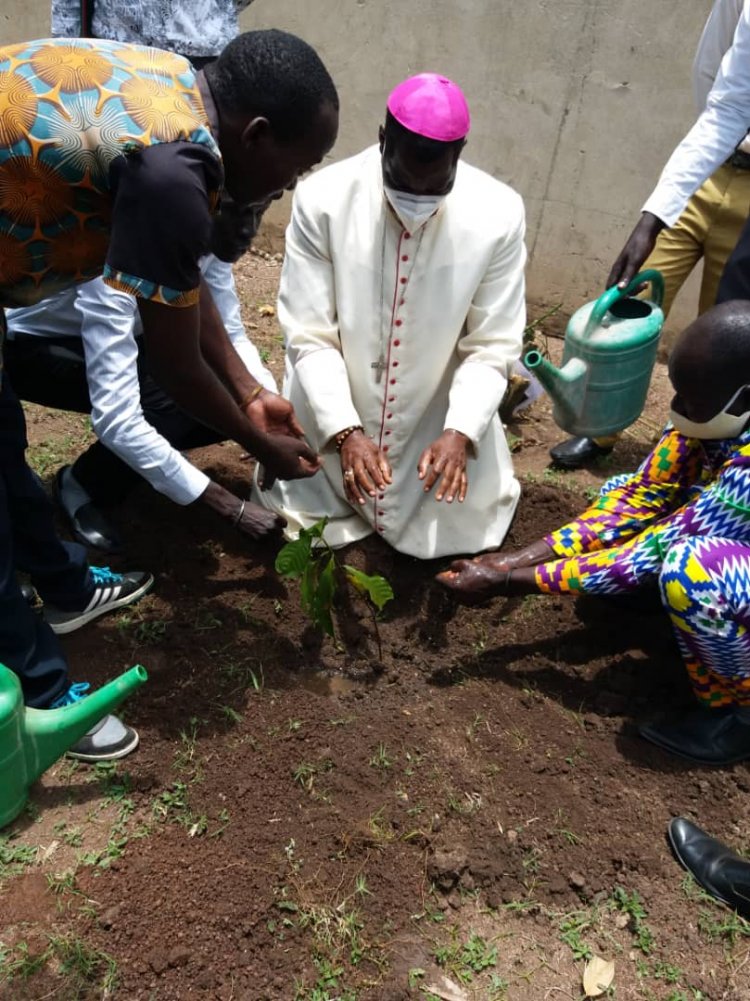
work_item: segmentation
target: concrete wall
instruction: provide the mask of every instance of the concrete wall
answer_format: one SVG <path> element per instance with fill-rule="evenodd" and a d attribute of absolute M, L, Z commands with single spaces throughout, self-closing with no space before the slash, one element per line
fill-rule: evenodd
<path fill-rule="evenodd" d="M 349 155 L 375 139 L 388 90 L 404 76 L 430 68 L 454 77 L 466 90 L 474 117 L 467 159 L 513 185 L 525 198 L 528 213 L 529 295 L 537 306 L 562 302 L 568 311 L 597 294 L 670 150 L 694 119 L 690 93 L 690 63 L 711 0 L 568 0 L 256 0 L 243 15 L 243 28 L 277 26 L 299 33 L 318 48 L 336 80 L 342 97 L 342 129 L 334 157 Z M 48 33 L 48 0 L 2 0 L 0 38 L 12 41 Z M 695 307 L 694 286 L 673 311 L 673 325 L 689 318 Z"/>

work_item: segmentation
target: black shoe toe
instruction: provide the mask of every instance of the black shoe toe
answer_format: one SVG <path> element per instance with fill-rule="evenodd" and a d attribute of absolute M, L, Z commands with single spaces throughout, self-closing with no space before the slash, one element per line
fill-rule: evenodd
<path fill-rule="evenodd" d="M 63 482 L 63 475 L 69 467 L 65 466 L 58 470 L 54 483 L 54 492 L 58 505 L 69 522 L 72 531 L 77 540 L 89 547 L 111 554 L 121 553 L 124 547 L 123 541 L 119 533 L 99 508 L 92 503 L 83 504 L 71 513 L 72 503 L 67 497 Z"/>
<path fill-rule="evenodd" d="M 602 446 L 592 439 L 587 437 L 572 437 L 551 448 L 549 453 L 555 466 L 566 469 L 578 469 L 600 457 L 607 455 L 612 451 L 613 445 Z"/>
<path fill-rule="evenodd" d="M 77 538 L 86 545 L 97 549 L 103 552 L 115 554 L 121 552 L 123 548 L 122 538 L 114 527 L 96 506 L 92 504 L 85 504 L 76 510 L 75 514 L 70 520 L 72 530 Z"/>
<path fill-rule="evenodd" d="M 675 721 L 644 724 L 637 729 L 641 736 L 667 751 L 700 764 L 720 766 L 734 764 L 750 758 L 750 724 L 739 718 L 733 708 L 694 711 Z"/>
<path fill-rule="evenodd" d="M 671 846 L 678 861 L 710 895 L 735 909 L 744 917 L 750 916 L 750 862 L 742 858 L 725 845 L 685 818 L 678 817 L 672 820 L 668 829 L 668 835 Z"/>

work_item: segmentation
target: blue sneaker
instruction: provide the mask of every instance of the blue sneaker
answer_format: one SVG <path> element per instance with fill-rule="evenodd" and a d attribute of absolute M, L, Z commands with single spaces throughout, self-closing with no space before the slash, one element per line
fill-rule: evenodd
<path fill-rule="evenodd" d="M 139 736 L 136 730 L 112 715 L 107 715 L 93 727 L 72 747 L 67 752 L 67 756 L 79 760 L 92 763 L 119 759 L 131 753 L 139 745 Z M 85 699 L 90 687 L 90 683 L 74 683 L 49 706 L 50 710 L 68 707 Z"/>
<path fill-rule="evenodd" d="M 152 575 L 137 570 L 121 574 L 112 572 L 109 567 L 97 567 L 91 566 L 90 571 L 95 585 L 93 594 L 86 608 L 80 611 L 64 611 L 46 602 L 44 608 L 44 618 L 56 634 L 66 634 L 77 629 L 96 618 L 113 610 L 136 602 L 148 592 L 153 585 L 154 579 Z"/>
<path fill-rule="evenodd" d="M 52 703 L 48 708 L 53 709 L 63 708 L 74 704 L 84 699 L 88 693 L 90 687 L 90 683 L 75 683 L 70 685 L 68 689 Z"/>

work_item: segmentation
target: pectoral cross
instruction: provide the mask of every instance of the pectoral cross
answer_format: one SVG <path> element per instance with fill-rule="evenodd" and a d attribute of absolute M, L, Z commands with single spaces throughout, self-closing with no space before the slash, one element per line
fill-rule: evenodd
<path fill-rule="evenodd" d="M 376 370 L 376 382 L 380 383 L 383 374 L 387 367 L 382 350 L 380 356 L 377 361 L 371 363 L 371 369 Z"/>

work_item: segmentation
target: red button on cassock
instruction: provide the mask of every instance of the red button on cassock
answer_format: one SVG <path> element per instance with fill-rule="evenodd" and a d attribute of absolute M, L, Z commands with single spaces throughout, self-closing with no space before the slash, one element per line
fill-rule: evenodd
<path fill-rule="evenodd" d="M 400 279 L 401 284 L 406 284 L 407 280 L 407 279 L 405 276 Z"/>
<path fill-rule="evenodd" d="M 397 319 L 394 324 L 396 327 L 400 327 L 401 326 L 403 322 L 401 319 Z"/>

